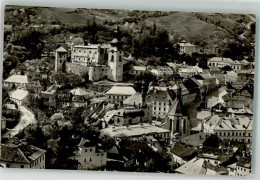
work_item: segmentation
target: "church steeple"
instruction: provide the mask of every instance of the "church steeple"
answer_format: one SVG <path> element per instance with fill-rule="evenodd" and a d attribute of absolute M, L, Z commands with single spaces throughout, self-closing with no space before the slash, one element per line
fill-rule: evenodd
<path fill-rule="evenodd" d="M 114 38 L 113 39 L 110 43 L 112 46 L 117 47 L 117 48 L 120 52 L 121 48 L 120 33 L 119 27 L 117 24 L 114 31 Z"/>

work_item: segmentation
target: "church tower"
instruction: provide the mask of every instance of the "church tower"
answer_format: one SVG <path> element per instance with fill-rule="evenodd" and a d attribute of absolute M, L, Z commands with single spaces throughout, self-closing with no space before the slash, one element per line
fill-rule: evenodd
<path fill-rule="evenodd" d="M 115 38 L 110 42 L 111 47 L 110 48 L 108 51 L 108 65 L 110 68 L 108 71 L 108 79 L 113 80 L 111 81 L 119 82 L 123 80 L 123 53 L 121 47 L 121 42 L 118 40 L 120 39 L 119 34 L 119 28 L 120 27 L 116 26 L 115 34 Z"/>
<path fill-rule="evenodd" d="M 55 72 L 61 71 L 63 70 L 63 66 L 64 67 L 68 57 L 68 53 L 67 50 L 62 47 L 59 47 L 55 52 Z"/>
<path fill-rule="evenodd" d="M 181 93 L 182 91 L 180 87 L 179 86 L 176 93 L 176 97 L 168 112 L 166 116 L 166 122 L 162 127 L 171 131 L 171 139 L 175 133 L 178 133 L 182 137 L 189 135 L 190 135 L 190 122 L 189 117 L 187 111 L 182 102 L 182 98 Z"/>

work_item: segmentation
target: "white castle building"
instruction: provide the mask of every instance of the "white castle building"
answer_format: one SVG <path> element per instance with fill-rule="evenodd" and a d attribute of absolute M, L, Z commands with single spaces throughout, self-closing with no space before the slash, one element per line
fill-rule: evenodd
<path fill-rule="evenodd" d="M 68 56 L 68 52 L 62 46 L 56 50 L 55 67 L 55 72 L 62 71 L 65 66 L 66 73 L 67 72 L 79 75 L 84 75 L 88 73 L 89 77 L 89 80 L 93 81 L 97 81 L 103 79 L 108 79 L 117 82 L 123 81 L 123 53 L 121 50 L 121 42 L 115 37 L 110 43 L 101 45 L 99 44 L 77 45 L 72 46 L 71 51 L 71 62 L 66 62 L 64 66 L 64 63 Z M 118 28 L 116 28 L 116 33 L 118 32 Z"/>

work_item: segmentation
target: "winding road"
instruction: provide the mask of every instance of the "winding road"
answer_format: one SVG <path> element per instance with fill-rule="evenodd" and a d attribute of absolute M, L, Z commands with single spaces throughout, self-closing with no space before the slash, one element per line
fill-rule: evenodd
<path fill-rule="evenodd" d="M 27 126 L 31 124 L 35 124 L 37 122 L 33 113 L 26 108 L 27 107 L 22 106 L 20 107 L 21 115 L 20 120 L 18 124 L 12 129 L 10 129 L 2 136 L 5 137 L 11 137 L 16 135 L 17 134 Z"/>

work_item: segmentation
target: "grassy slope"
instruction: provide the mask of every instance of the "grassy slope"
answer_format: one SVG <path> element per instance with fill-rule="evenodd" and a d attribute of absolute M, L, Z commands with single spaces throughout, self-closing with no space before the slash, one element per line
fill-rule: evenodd
<path fill-rule="evenodd" d="M 242 23 L 236 22 L 243 17 L 244 21 L 243 24 L 247 24 L 250 20 L 247 15 L 222 14 L 214 13 L 199 13 L 201 17 L 216 20 L 216 21 L 221 20 L 222 25 L 225 25 L 225 29 L 220 27 L 216 28 L 216 26 L 199 19 L 196 17 L 195 13 L 183 12 L 173 12 L 166 16 L 159 17 L 155 18 L 148 18 L 144 20 L 147 25 L 152 25 L 153 22 L 156 22 L 157 26 L 161 27 L 176 35 L 186 38 L 187 41 L 191 37 L 195 37 L 200 40 L 212 45 L 217 44 L 224 44 L 223 38 L 221 39 L 215 38 L 211 38 L 213 34 L 213 36 L 218 36 L 226 38 L 233 37 L 225 30 L 232 30 L 235 25 L 242 25 Z M 120 20 L 129 16 L 126 11 L 111 11 L 110 13 L 106 10 L 84 9 L 60 8 L 39 8 L 41 13 L 42 18 L 47 18 L 51 17 L 58 20 L 63 24 L 77 25 L 84 24 L 90 19 L 96 18 L 96 20 L 102 23 L 105 20 L 113 21 Z"/>

